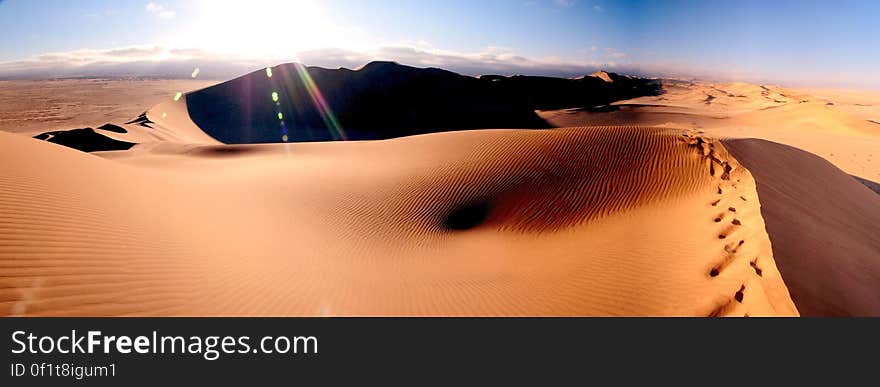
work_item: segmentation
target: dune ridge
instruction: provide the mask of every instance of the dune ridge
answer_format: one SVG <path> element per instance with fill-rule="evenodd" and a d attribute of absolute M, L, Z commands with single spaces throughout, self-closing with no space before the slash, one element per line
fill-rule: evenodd
<path fill-rule="evenodd" d="M 390 62 L 371 62 L 357 69 L 329 69 L 292 63 L 271 67 L 269 71 L 259 70 L 229 81 L 185 94 L 193 122 L 214 138 L 226 144 L 380 139 L 452 130 L 502 128 L 550 128 L 549 124 L 535 114 L 535 110 L 606 104 L 617 100 L 657 94 L 659 88 L 655 81 L 606 73 L 605 77 L 613 82 L 590 76 L 573 79 L 521 75 L 511 76 L 487 75 L 472 77 L 436 68 L 417 68 Z"/>
<path fill-rule="evenodd" d="M 876 93 L 834 90 L 798 90 L 769 85 L 752 85 L 743 83 L 713 84 L 663 80 L 663 93 L 614 103 L 599 109 L 571 109 L 539 112 L 541 116 L 554 125 L 617 125 L 634 122 L 650 126 L 688 128 L 722 140 L 754 175 L 763 204 L 762 211 L 779 265 L 800 312 L 808 316 L 880 316 L 880 304 L 877 297 L 880 292 L 880 243 L 875 235 L 880 235 L 880 198 L 876 195 L 880 172 L 880 160 L 876 157 L 880 144 L 880 131 L 867 120 L 877 114 Z"/>
<path fill-rule="evenodd" d="M 728 139 L 723 142 L 739 160 L 749 167 L 757 181 L 757 191 L 765 205 L 762 209 L 768 233 L 775 246 L 774 255 L 799 310 L 804 316 L 880 316 L 880 294 L 877 289 L 880 279 L 880 202 L 879 196 L 824 159 L 793 147 L 757 139 Z"/>

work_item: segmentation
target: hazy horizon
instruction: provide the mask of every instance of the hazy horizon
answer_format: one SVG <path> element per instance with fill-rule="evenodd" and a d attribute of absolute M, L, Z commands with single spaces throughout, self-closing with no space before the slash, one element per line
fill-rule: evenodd
<path fill-rule="evenodd" d="M 100 76 L 149 76 L 188 78 L 197 67 L 201 78 L 228 79 L 266 66 L 298 61 L 311 66 L 355 68 L 374 60 L 387 60 L 418 67 L 438 67 L 464 74 L 516 74 L 570 77 L 602 70 L 652 77 L 767 83 L 801 87 L 880 88 L 880 79 L 872 73 L 880 55 L 870 49 L 871 39 L 880 36 L 880 29 L 868 19 L 880 10 L 880 4 L 865 1 L 825 2 L 690 1 L 668 2 L 561 0 L 465 2 L 451 1 L 438 4 L 336 1 L 330 2 L 257 0 L 249 1 L 115 1 L 91 0 L 83 1 L 0 1 L 0 33 L 10 38 L 0 43 L 0 79 Z"/>

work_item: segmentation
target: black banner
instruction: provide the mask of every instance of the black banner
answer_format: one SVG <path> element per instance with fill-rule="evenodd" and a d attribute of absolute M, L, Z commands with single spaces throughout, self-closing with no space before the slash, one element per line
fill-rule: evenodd
<path fill-rule="evenodd" d="M 845 376 L 876 367 L 874 356 L 859 356 L 864 347 L 874 353 L 880 344 L 877 319 L 682 319 L 542 318 L 105 318 L 1 318 L 3 386 L 72 385 L 148 385 L 193 383 L 222 385 L 329 384 L 356 383 L 417 385 L 439 381 L 458 384 L 517 382 L 534 381 L 538 385 L 585 384 L 611 379 L 616 384 L 640 380 L 655 381 L 695 376 L 717 378 L 768 371 L 802 377 L 805 371 L 826 370 L 837 361 L 849 370 Z"/>

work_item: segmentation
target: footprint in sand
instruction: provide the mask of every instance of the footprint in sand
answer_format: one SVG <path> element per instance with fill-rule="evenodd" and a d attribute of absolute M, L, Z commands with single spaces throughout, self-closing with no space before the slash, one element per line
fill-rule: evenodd
<path fill-rule="evenodd" d="M 742 302 L 744 298 L 745 285 L 743 284 L 739 290 L 735 293 L 734 297 L 737 302 L 742 303 Z"/>
<path fill-rule="evenodd" d="M 752 261 L 751 260 L 750 265 L 754 270 L 757 275 L 761 277 L 763 276 L 762 274 L 762 270 L 761 268 L 757 266 L 757 259 L 759 258 L 754 258 L 756 259 Z"/>
<path fill-rule="evenodd" d="M 734 299 L 737 303 L 742 304 L 744 299 L 744 293 L 746 289 L 745 284 L 741 284 L 741 286 L 734 294 L 731 301 L 729 300 L 718 306 L 708 314 L 708 317 L 718 317 L 723 316 L 727 313 L 734 309 L 734 305 L 731 303 Z M 748 313 L 744 314 L 747 318 Z"/>
<path fill-rule="evenodd" d="M 732 223 L 731 225 L 727 227 L 718 234 L 718 239 L 725 239 L 733 234 L 739 227 L 739 225 L 736 225 Z"/>
<path fill-rule="evenodd" d="M 742 246 L 745 242 L 744 240 L 740 240 L 738 243 L 734 243 L 726 245 L 725 245 L 724 249 L 727 253 L 734 254 L 736 253 L 740 246 Z"/>

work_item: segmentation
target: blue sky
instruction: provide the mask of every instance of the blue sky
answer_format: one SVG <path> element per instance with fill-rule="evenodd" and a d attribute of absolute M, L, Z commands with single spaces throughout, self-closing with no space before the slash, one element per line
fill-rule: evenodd
<path fill-rule="evenodd" d="M 229 76 L 263 66 L 297 59 L 311 65 L 355 67 L 376 58 L 420 66 L 438 66 L 465 73 L 516 73 L 572 76 L 599 69 L 648 75 L 779 83 L 784 85 L 880 88 L 880 77 L 874 72 L 880 61 L 880 24 L 875 20 L 880 14 L 879 1 L 595 1 L 589 0 L 385 1 L 168 0 L 164 1 L 116 0 L 0 0 L 0 77 L 72 75 L 106 72 L 157 75 L 189 74 L 194 66 L 201 67 L 204 75 Z"/>

